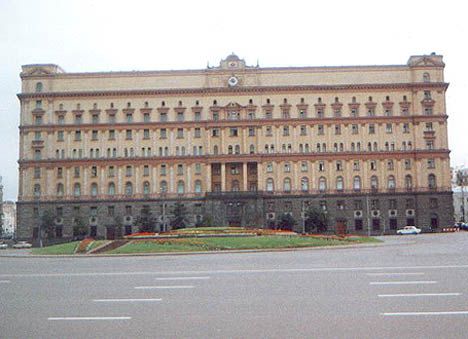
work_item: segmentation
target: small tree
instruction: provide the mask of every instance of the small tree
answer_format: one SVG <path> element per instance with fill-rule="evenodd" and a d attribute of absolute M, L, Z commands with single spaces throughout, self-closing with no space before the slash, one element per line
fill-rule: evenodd
<path fill-rule="evenodd" d="M 202 219 L 195 224 L 196 227 L 212 227 L 213 225 L 213 221 L 212 216 L 208 214 L 204 214 Z"/>
<path fill-rule="evenodd" d="M 83 238 L 87 235 L 88 231 L 83 219 L 81 216 L 78 216 L 74 218 L 73 235 L 78 238 Z"/>
<path fill-rule="evenodd" d="M 176 229 L 185 228 L 187 224 L 186 217 L 187 212 L 185 207 L 182 203 L 177 202 L 174 207 L 173 212 L 172 210 L 173 217 L 170 222 L 171 228 Z"/>
<path fill-rule="evenodd" d="M 280 229 L 288 230 L 292 230 L 293 228 L 296 224 L 296 222 L 292 215 L 288 213 L 284 213 L 280 215 L 277 222 L 277 227 Z"/>
<path fill-rule="evenodd" d="M 3 226 L 3 221 L 4 223 L 3 217 L 3 213 L 0 213 L 0 238 L 2 238 L 4 233 Z"/>
<path fill-rule="evenodd" d="M 141 210 L 140 214 L 137 218 L 135 222 L 135 223 L 139 228 L 139 232 L 154 232 L 155 225 L 156 223 L 156 219 L 152 214 L 150 209 L 149 206 L 144 206 Z"/>
<path fill-rule="evenodd" d="M 42 233 L 43 231 L 47 239 L 51 239 L 54 238 L 55 222 L 55 217 L 52 211 L 48 210 L 45 210 L 42 215 L 40 220 Z"/>
<path fill-rule="evenodd" d="M 311 207 L 306 211 L 305 215 L 306 217 L 304 222 L 305 224 L 305 230 L 308 234 L 309 233 L 314 230 L 319 233 L 324 232 L 327 230 L 328 220 L 326 213 L 322 210 L 315 208 Z"/>

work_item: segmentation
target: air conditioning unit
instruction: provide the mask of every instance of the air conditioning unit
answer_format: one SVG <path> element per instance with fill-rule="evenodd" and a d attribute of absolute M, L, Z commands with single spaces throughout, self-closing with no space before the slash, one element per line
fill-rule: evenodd
<path fill-rule="evenodd" d="M 372 211 L 371 213 L 372 217 L 380 217 L 380 210 L 372 210 Z"/>
<path fill-rule="evenodd" d="M 89 218 L 89 224 L 94 226 L 95 225 L 97 224 L 97 217 L 93 216 Z"/>
<path fill-rule="evenodd" d="M 269 212 L 271 213 L 267 213 L 266 218 L 268 220 L 275 220 L 275 213 Z"/>
<path fill-rule="evenodd" d="M 397 215 L 397 210 L 395 209 L 390 209 L 388 212 L 389 217 L 396 217 Z"/>
<path fill-rule="evenodd" d="M 61 217 L 57 217 L 55 220 L 55 224 L 58 225 L 62 225 L 63 223 L 63 218 Z"/>
<path fill-rule="evenodd" d="M 363 213 L 362 212 L 361 210 L 355 210 L 354 213 L 354 218 L 362 218 Z"/>
<path fill-rule="evenodd" d="M 133 217 L 131 216 L 125 216 L 124 219 L 124 223 L 127 224 L 131 224 L 133 221 Z"/>
<path fill-rule="evenodd" d="M 407 209 L 406 212 L 406 216 L 408 217 L 412 217 L 416 214 L 415 213 L 414 209 Z"/>

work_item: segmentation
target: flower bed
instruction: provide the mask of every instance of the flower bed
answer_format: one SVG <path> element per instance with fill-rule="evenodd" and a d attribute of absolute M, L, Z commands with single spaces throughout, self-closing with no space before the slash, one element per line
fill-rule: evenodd
<path fill-rule="evenodd" d="M 79 243 L 75 250 L 75 253 L 79 254 L 82 253 L 86 253 L 90 246 L 94 241 L 94 239 L 92 238 L 85 238 Z"/>

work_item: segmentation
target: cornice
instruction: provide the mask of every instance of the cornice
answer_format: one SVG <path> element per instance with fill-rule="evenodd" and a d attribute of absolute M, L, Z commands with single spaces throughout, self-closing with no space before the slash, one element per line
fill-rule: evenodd
<path fill-rule="evenodd" d="M 24 125 L 19 127 L 20 131 L 26 132 L 31 131 L 42 131 L 53 132 L 57 130 L 74 130 L 79 129 L 84 131 L 91 130 L 107 130 L 111 129 L 118 130 L 124 130 L 130 128 L 144 129 L 147 128 L 178 128 L 182 127 L 189 128 L 201 127 L 205 128 L 228 127 L 271 126 L 281 126 L 285 124 L 290 126 L 309 125 L 315 125 L 319 124 L 324 125 L 344 124 L 389 123 L 387 122 L 398 123 L 410 122 L 415 123 L 430 121 L 443 123 L 448 119 L 448 115 L 411 115 L 407 116 L 371 116 L 349 117 L 334 117 L 316 118 L 318 117 L 302 118 L 271 119 L 213 120 L 187 121 L 148 122 L 118 123 L 80 124 L 72 124 L 60 125 L 56 124 L 46 125 Z"/>
<path fill-rule="evenodd" d="M 182 95 L 199 94 L 203 95 L 216 94 L 234 94 L 276 92 L 307 92 L 330 91 L 363 90 L 378 90 L 385 89 L 389 90 L 402 89 L 409 90 L 426 89 L 430 88 L 447 90 L 449 83 L 439 82 L 431 83 L 406 83 L 354 84 L 332 85 L 305 85 L 283 86 L 241 86 L 229 88 L 225 87 L 199 88 L 146 89 L 126 90 L 79 91 L 61 92 L 20 93 L 16 96 L 21 100 L 35 98 L 59 98 L 82 97 L 97 97 L 140 96 L 173 95 L 178 96 Z"/>
<path fill-rule="evenodd" d="M 99 165 L 103 166 L 112 165 L 143 165 L 167 163 L 171 164 L 182 163 L 188 164 L 199 163 L 211 164 L 216 163 L 253 162 L 264 163 L 270 161 L 301 161 L 306 160 L 313 161 L 322 160 L 326 161 L 341 160 L 366 160 L 373 159 L 378 160 L 393 159 L 400 160 L 404 159 L 449 158 L 450 151 L 445 149 L 439 150 L 423 150 L 401 151 L 357 152 L 327 152 L 295 153 L 284 153 L 246 154 L 234 155 L 230 154 L 214 155 L 192 156 L 165 156 L 118 158 L 51 159 L 37 160 L 19 160 L 20 169 L 23 169 L 37 166 L 48 167 L 52 168 L 57 166 L 66 167 Z"/>

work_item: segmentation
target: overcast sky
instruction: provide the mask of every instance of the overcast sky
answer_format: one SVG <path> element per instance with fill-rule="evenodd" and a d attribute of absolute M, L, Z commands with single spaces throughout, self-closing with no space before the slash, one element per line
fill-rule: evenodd
<path fill-rule="evenodd" d="M 449 119 L 449 137 L 452 166 L 468 164 L 467 131 L 467 112 L 463 103 L 468 95 L 468 23 L 462 1 L 332 1 L 201 1 L 168 1 L 40 0 L 0 0 L 0 174 L 3 178 L 5 199 L 17 200 L 17 176 L 19 105 L 16 95 L 20 90 L 19 72 L 21 64 L 42 63 L 56 63 L 69 72 L 172 69 L 198 69 L 206 67 L 207 61 L 216 66 L 220 59 L 234 52 L 251 64 L 260 61 L 260 66 L 300 66 L 405 64 L 409 56 L 434 52 L 443 55 L 446 64 L 445 78 L 450 84 L 447 95 L 447 104 Z"/>

